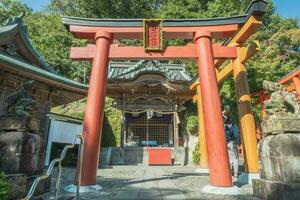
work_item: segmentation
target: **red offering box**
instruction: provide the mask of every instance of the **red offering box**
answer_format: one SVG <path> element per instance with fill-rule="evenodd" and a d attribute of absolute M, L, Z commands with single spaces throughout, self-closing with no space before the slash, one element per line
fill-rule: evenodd
<path fill-rule="evenodd" d="M 148 148 L 148 164 L 151 165 L 172 165 L 171 150 L 170 148 Z"/>

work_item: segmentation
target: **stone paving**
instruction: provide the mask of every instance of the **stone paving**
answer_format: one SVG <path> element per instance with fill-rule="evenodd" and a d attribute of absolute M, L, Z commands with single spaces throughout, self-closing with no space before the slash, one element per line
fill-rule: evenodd
<path fill-rule="evenodd" d="M 252 196 L 252 186 L 247 185 L 240 188 L 242 192 L 241 195 L 235 196 L 224 196 L 201 193 L 201 189 L 208 184 L 209 180 L 208 174 L 203 174 L 195 173 L 195 167 L 181 166 L 115 166 L 111 168 L 99 169 L 98 172 L 97 184 L 101 185 L 103 189 L 99 191 L 91 193 L 85 193 L 80 195 L 80 199 L 118 199 L 123 200 L 146 199 L 152 200 L 185 199 L 214 200 L 222 199 L 223 200 L 235 199 L 244 200 L 257 200 L 259 199 Z M 73 183 L 75 169 L 71 168 L 64 168 L 62 174 L 60 199 L 73 199 L 74 194 L 64 191 L 64 188 L 68 185 Z M 55 186 L 55 174 L 53 174 L 51 181 L 51 193 L 38 197 L 44 199 L 53 199 L 53 193 Z"/>

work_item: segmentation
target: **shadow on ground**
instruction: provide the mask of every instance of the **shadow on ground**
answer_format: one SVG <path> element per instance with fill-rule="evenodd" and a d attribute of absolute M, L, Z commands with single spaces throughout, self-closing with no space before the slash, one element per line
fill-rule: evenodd
<path fill-rule="evenodd" d="M 209 180 L 208 174 L 204 174 L 194 173 L 195 168 L 183 166 L 163 166 L 159 167 L 139 166 L 114 166 L 113 168 L 105 169 L 100 169 L 98 172 L 97 184 L 101 185 L 103 189 L 97 192 L 81 194 L 79 199 L 129 199 L 127 200 L 136 199 L 153 199 L 157 200 L 162 199 L 184 199 L 217 200 L 221 199 L 224 200 L 252 200 L 257 199 L 252 196 L 252 187 L 247 185 L 242 187 L 241 186 L 242 194 L 237 196 L 227 196 L 207 194 L 201 192 L 201 189 L 208 184 Z M 60 199 L 73 199 L 74 194 L 65 192 L 64 188 L 68 185 L 73 183 L 75 169 L 71 168 L 64 168 L 63 172 L 60 190 Z M 50 199 L 54 192 L 55 184 L 55 174 L 53 174 L 51 182 L 51 193 L 49 193 L 38 197 L 42 199 Z"/>

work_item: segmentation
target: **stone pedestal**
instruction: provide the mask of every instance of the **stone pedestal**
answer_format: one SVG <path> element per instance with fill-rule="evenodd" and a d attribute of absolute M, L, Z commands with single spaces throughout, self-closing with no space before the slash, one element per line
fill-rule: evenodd
<path fill-rule="evenodd" d="M 18 199 L 26 195 L 36 177 L 44 172 L 44 156 L 46 140 L 45 139 L 45 134 L 40 131 L 40 120 L 27 116 L 8 115 L 4 115 L 0 117 L 0 170 L 4 171 L 7 176 L 11 186 L 10 197 L 12 199 Z M 50 186 L 50 180 L 40 183 L 37 189 L 37 193 L 42 193 L 47 191 Z"/>
<path fill-rule="evenodd" d="M 276 135 L 270 135 L 266 137 L 261 141 L 259 145 L 260 177 L 262 179 L 256 180 L 258 179 L 253 180 L 253 191 L 254 195 L 260 197 L 264 199 L 277 200 L 295 200 L 300 198 L 300 132 L 298 133 L 284 133 Z"/>
<path fill-rule="evenodd" d="M 1 157 L 0 168 L 7 174 L 14 174 L 21 173 L 30 176 L 35 174 L 39 174 L 43 173 L 44 166 L 43 165 L 45 144 L 43 143 L 45 142 L 41 136 L 27 132 L 2 132 L 0 135 L 0 151 Z"/>
<path fill-rule="evenodd" d="M 11 115 L 1 115 L 0 118 L 0 130 L 3 131 L 32 131 L 36 133 L 40 132 L 40 120 L 34 117 L 25 116 L 21 116 L 13 115 L 9 114 Z"/>
<path fill-rule="evenodd" d="M 264 135 L 280 134 L 287 133 L 300 133 L 300 118 L 299 118 L 283 116 L 281 117 L 271 117 L 266 120 L 262 122 L 262 130 Z"/>

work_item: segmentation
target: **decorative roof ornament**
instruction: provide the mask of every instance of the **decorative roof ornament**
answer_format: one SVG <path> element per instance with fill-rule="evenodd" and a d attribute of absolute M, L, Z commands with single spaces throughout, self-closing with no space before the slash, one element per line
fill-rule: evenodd
<path fill-rule="evenodd" d="M 16 53 L 18 49 L 16 45 L 13 43 L 11 43 L 7 45 L 6 51 L 11 55 L 16 55 Z"/>
<path fill-rule="evenodd" d="M 34 46 L 31 40 L 29 39 L 27 27 L 23 22 L 23 18 L 26 14 L 24 12 L 20 14 L 20 15 L 8 18 L 3 24 L 0 28 L 0 37 L 6 38 L 6 40 L 11 40 L 18 34 L 19 34 L 22 40 L 22 44 L 20 45 L 24 45 L 27 51 L 31 53 L 33 58 L 34 58 L 34 61 L 30 61 L 30 63 L 38 66 L 50 72 L 55 74 L 59 74 L 58 72 L 53 69 L 53 68 L 46 60 L 38 51 Z"/>
<path fill-rule="evenodd" d="M 5 22 L 4 20 L 3 26 L 8 26 L 18 24 L 23 24 L 23 20 L 22 20 L 25 15 L 25 13 L 23 12 L 17 16 L 9 17 Z"/>
<path fill-rule="evenodd" d="M 191 80 L 190 76 L 189 75 L 185 70 L 184 72 L 184 65 L 178 64 L 167 64 L 161 63 L 157 60 L 143 60 L 138 62 L 130 64 L 129 63 L 125 64 L 129 67 L 120 67 L 125 63 L 115 62 L 110 62 L 109 72 L 108 77 L 111 80 L 123 79 L 124 80 L 133 80 L 137 78 L 139 76 L 143 74 L 150 73 L 160 74 L 166 77 L 169 81 L 174 82 L 178 81 L 183 82 L 181 81 L 187 82 Z"/>

